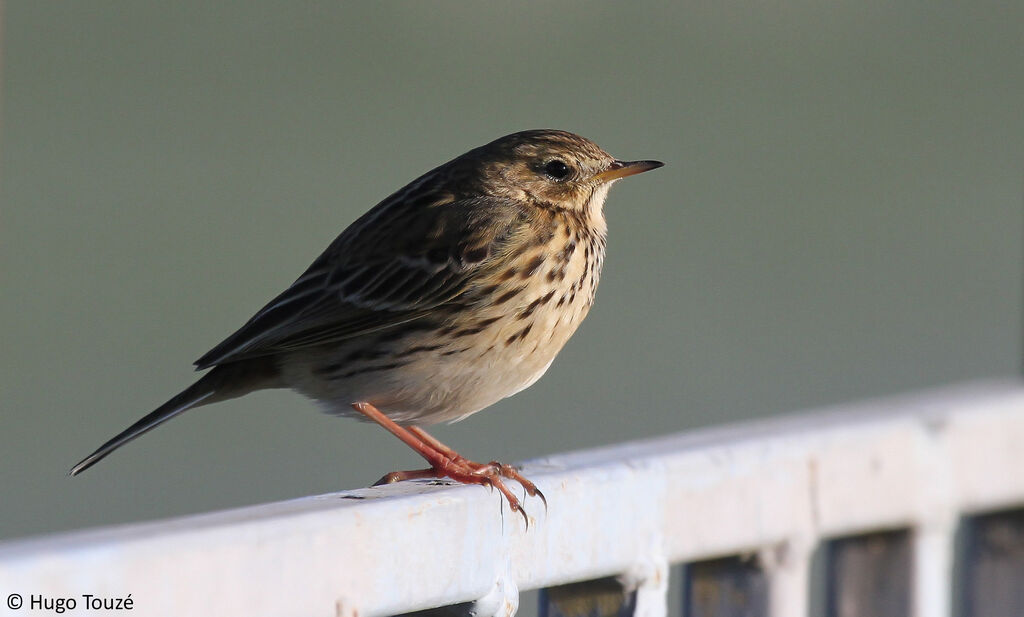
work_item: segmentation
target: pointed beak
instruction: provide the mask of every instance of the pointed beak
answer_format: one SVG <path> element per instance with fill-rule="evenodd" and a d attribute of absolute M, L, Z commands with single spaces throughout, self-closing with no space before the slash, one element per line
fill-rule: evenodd
<path fill-rule="evenodd" d="M 608 169 L 595 175 L 593 179 L 600 183 L 605 183 L 609 182 L 662 167 L 664 163 L 652 160 L 630 161 L 623 161 L 615 160 Z"/>

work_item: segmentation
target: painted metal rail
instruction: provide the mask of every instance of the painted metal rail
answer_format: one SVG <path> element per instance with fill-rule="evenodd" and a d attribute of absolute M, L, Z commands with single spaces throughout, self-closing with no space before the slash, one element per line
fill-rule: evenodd
<path fill-rule="evenodd" d="M 877 400 L 782 418 L 668 436 L 529 461 L 523 470 L 547 495 L 549 510 L 530 498 L 530 527 L 502 506 L 497 494 L 475 487 L 418 482 L 349 491 L 183 518 L 0 543 L 0 602 L 20 596 L 22 612 L 53 613 L 52 601 L 72 598 L 79 614 L 90 606 L 83 594 L 111 602 L 131 594 L 132 613 L 146 615 L 284 615 L 374 617 L 474 601 L 462 613 L 509 615 L 517 609 L 520 590 L 549 588 L 542 596 L 543 614 L 593 614 L 665 615 L 670 602 L 683 603 L 686 615 L 810 615 L 815 580 L 823 579 L 824 613 L 844 617 L 905 614 L 920 617 L 1024 614 L 1024 517 L 1014 510 L 1024 506 L 1024 384 L 984 382 Z M 683 593 L 668 597 L 670 565 L 687 564 Z M 584 601 L 610 594 L 621 599 L 611 609 Z"/>

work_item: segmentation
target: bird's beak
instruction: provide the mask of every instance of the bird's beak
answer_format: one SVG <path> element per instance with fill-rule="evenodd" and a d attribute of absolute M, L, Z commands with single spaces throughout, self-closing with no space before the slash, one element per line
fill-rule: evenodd
<path fill-rule="evenodd" d="M 663 162 L 651 160 L 631 161 L 624 161 L 614 160 L 608 169 L 595 175 L 594 178 L 598 183 L 605 183 L 658 168 L 664 166 Z"/>

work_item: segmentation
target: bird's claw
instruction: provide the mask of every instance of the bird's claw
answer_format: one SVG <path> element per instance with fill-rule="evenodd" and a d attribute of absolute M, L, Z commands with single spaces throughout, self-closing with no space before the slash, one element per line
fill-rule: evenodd
<path fill-rule="evenodd" d="M 390 472 L 372 485 L 377 486 L 413 479 L 432 478 L 436 479 L 449 478 L 459 483 L 481 485 L 500 492 L 507 501 L 511 510 L 523 516 L 527 530 L 529 527 L 529 517 L 520 500 L 511 491 L 501 478 L 514 480 L 522 486 L 527 495 L 540 498 L 544 504 L 546 512 L 548 506 L 545 496 L 534 483 L 524 477 L 513 466 L 495 461 L 484 464 L 472 462 L 458 455 L 446 457 L 433 467 L 426 469 Z"/>

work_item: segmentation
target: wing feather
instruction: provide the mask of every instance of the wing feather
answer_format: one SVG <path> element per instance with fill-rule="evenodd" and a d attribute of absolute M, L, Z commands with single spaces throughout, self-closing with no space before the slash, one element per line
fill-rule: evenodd
<path fill-rule="evenodd" d="M 524 207 L 510 200 L 480 197 L 437 203 L 444 198 L 426 199 L 419 195 L 415 209 L 399 193 L 372 209 L 341 234 L 290 287 L 262 308 L 241 328 L 196 361 L 196 369 L 335 342 L 408 323 L 430 314 L 438 307 L 474 290 L 476 281 L 495 264 L 493 258 L 526 222 Z"/>

